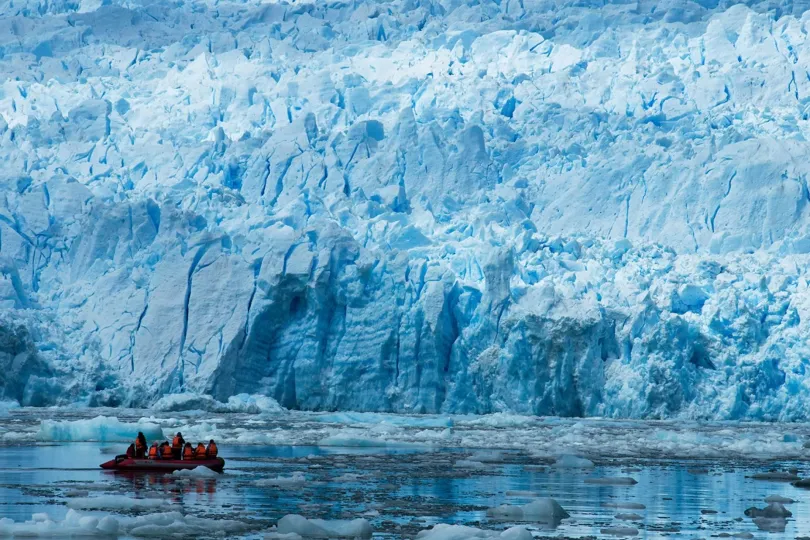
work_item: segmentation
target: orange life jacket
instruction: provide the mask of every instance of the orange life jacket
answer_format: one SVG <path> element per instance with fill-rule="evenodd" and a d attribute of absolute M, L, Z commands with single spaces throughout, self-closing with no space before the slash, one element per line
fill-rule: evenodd
<path fill-rule="evenodd" d="M 171 446 L 167 443 L 163 443 L 160 448 L 161 456 L 162 459 L 171 459 L 172 457 L 172 451 Z"/>
<path fill-rule="evenodd" d="M 216 458 L 218 453 L 218 449 L 216 443 L 214 442 L 210 442 L 207 449 L 206 453 L 208 458 Z"/>
<path fill-rule="evenodd" d="M 138 450 L 145 450 L 145 446 L 143 444 L 140 439 L 136 438 L 135 445 L 135 449 Z"/>
<path fill-rule="evenodd" d="M 201 443 L 199 443 L 196 448 L 195 453 L 195 459 L 202 460 L 206 459 L 206 450 L 205 446 Z"/>
<path fill-rule="evenodd" d="M 157 459 L 158 455 L 158 447 L 155 443 L 150 447 L 148 455 L 149 459 Z"/>
<path fill-rule="evenodd" d="M 184 442 L 182 438 L 183 437 L 175 436 L 172 441 L 172 445 L 171 445 L 173 449 L 179 449 L 183 447 L 184 443 Z"/>
<path fill-rule="evenodd" d="M 183 459 L 188 460 L 193 459 L 194 457 L 194 451 L 190 444 L 186 444 L 183 451 Z"/>

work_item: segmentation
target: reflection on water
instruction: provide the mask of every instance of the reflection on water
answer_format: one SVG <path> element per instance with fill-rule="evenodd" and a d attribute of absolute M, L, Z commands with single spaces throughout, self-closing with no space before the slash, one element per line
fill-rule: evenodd
<path fill-rule="evenodd" d="M 539 497 L 554 497 L 571 516 L 560 523 L 555 534 L 571 537 L 604 536 L 601 531 L 617 527 L 638 528 L 640 538 L 664 538 L 746 533 L 765 535 L 744 511 L 751 506 L 766 507 L 765 496 L 778 495 L 798 500 L 786 507 L 794 514 L 784 523 L 785 531 L 774 535 L 794 537 L 810 529 L 810 494 L 787 483 L 749 479 L 752 474 L 775 467 L 783 470 L 804 464 L 778 463 L 766 466 L 734 463 L 659 463 L 642 461 L 602 463 L 592 470 L 559 469 L 521 453 L 493 453 L 491 461 L 455 464 L 469 457 L 469 451 L 424 452 L 408 449 L 241 446 L 221 446 L 221 454 L 227 459 L 226 474 L 214 478 L 180 477 L 171 474 L 115 473 L 100 470 L 97 465 L 121 451 L 120 447 L 91 443 L 0 447 L 0 516 L 22 521 L 30 519 L 33 513 L 45 512 L 57 520 L 63 518 L 72 499 L 112 494 L 164 499 L 167 509 L 207 517 L 224 517 L 253 523 L 258 534 L 288 512 L 326 519 L 367 517 L 381 538 L 407 536 L 440 521 L 503 529 L 509 524 L 486 518 L 486 509 L 504 504 L 524 505 Z M 637 485 L 595 485 L 584 482 L 587 477 L 634 477 Z M 549 525 L 529 523 L 531 530 L 548 531 Z M 261 479 L 275 479 L 276 486 L 258 485 Z"/>

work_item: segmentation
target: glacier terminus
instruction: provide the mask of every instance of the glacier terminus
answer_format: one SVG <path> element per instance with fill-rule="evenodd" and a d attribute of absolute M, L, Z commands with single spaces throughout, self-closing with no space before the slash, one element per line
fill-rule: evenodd
<path fill-rule="evenodd" d="M 26 405 L 146 406 L 171 393 L 206 394 L 223 403 L 240 394 L 267 396 L 289 409 L 454 414 L 502 412 L 539 415 L 647 418 L 810 420 L 810 188 L 810 1 L 384 0 L 287 1 L 273 0 L 0 0 L 0 398 Z"/>

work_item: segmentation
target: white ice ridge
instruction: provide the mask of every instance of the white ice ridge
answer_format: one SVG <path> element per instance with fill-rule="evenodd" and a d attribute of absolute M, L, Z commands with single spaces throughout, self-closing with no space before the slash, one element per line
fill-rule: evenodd
<path fill-rule="evenodd" d="M 810 310 L 810 206 L 808 144 L 810 48 L 807 1 L 760 2 L 507 0 L 491 3 L 454 0 L 412 0 L 308 2 L 215 0 L 164 3 L 147 0 L 0 0 L 0 398 L 24 404 L 150 405 L 167 393 L 209 394 L 221 403 L 240 393 L 272 397 L 284 407 L 319 410 L 580 415 L 618 417 L 807 420 L 810 416 L 810 389 L 806 373 Z"/>
<path fill-rule="evenodd" d="M 230 520 L 201 518 L 176 512 L 156 513 L 132 517 L 116 515 L 98 515 L 80 512 L 70 509 L 64 519 L 55 521 L 45 513 L 35 513 L 28 522 L 15 522 L 8 518 L 0 518 L 0 533 L 3 537 L 26 538 L 118 538 L 119 536 L 156 538 L 170 536 L 195 537 L 214 534 L 228 537 L 247 532 L 252 526 L 242 522 Z M 125 509 L 125 506 L 109 506 L 113 508 Z"/>
<path fill-rule="evenodd" d="M 586 456 L 597 461 L 618 458 L 693 459 L 775 461 L 797 460 L 806 455 L 810 437 L 810 425 L 754 422 L 716 422 L 673 420 L 632 420 L 565 418 L 507 415 L 412 416 L 372 413 L 341 415 L 294 411 L 249 417 L 192 413 L 189 417 L 137 418 L 138 411 L 125 411 L 130 417 L 124 421 L 107 417 L 69 420 L 77 415 L 74 410 L 61 412 L 66 419 L 44 420 L 39 427 L 18 419 L 41 414 L 39 409 L 25 409 L 24 413 L 0 422 L 0 443 L 25 444 L 35 441 L 100 441 L 104 432 L 128 429 L 129 438 L 105 439 L 128 443 L 145 424 L 154 426 L 144 433 L 149 440 L 170 439 L 179 430 L 188 441 L 204 441 L 214 438 L 222 447 L 233 445 L 313 446 L 330 447 L 372 447 L 426 451 L 466 448 L 471 450 L 453 461 L 452 466 L 460 470 L 498 467 L 515 459 L 515 451 L 556 467 L 575 467 L 586 473 L 595 466 Z M 255 485 L 268 488 L 294 489 L 312 481 L 303 471 L 281 471 L 278 477 L 256 480 Z M 586 484 L 632 485 L 636 480 L 623 475 L 603 477 L 589 475 Z M 797 475 L 783 471 L 758 473 L 757 478 L 783 481 L 800 479 Z M 350 474 L 332 480 L 338 482 L 355 482 L 361 479 Z M 538 509 L 522 509 L 536 514 Z"/>

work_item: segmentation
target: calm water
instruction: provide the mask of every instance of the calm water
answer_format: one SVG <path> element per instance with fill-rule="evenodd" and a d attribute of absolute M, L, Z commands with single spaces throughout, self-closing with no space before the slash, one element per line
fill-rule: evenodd
<path fill-rule="evenodd" d="M 100 470 L 97 465 L 120 452 L 124 446 L 90 442 L 0 447 L 0 516 L 24 522 L 40 511 L 62 520 L 70 498 L 114 494 L 135 497 L 164 497 L 181 506 L 184 513 L 207 517 L 225 517 L 250 523 L 257 537 L 287 513 L 298 513 L 311 518 L 344 518 L 367 517 L 374 527 L 376 538 L 409 537 L 437 522 L 466 524 L 502 530 L 507 524 L 487 519 L 485 509 L 502 504 L 525 504 L 533 499 L 530 492 L 555 498 L 572 516 L 554 529 L 530 523 L 530 528 L 563 537 L 605 536 L 599 531 L 610 526 L 631 526 L 639 529 L 638 538 L 695 538 L 748 532 L 759 538 L 794 538 L 810 532 L 810 492 L 797 489 L 786 483 L 756 480 L 746 477 L 773 467 L 784 470 L 794 466 L 810 475 L 803 463 L 758 464 L 699 462 L 660 463 L 643 461 L 598 464 L 594 470 L 558 470 L 523 453 L 486 453 L 475 458 L 487 460 L 482 467 L 469 468 L 456 465 L 456 461 L 467 458 L 473 452 L 448 450 L 433 452 L 404 449 L 259 446 L 219 446 L 227 462 L 225 474 L 217 478 L 183 478 L 158 474 L 121 475 Z M 798 500 L 787 506 L 793 513 L 784 533 L 762 532 L 743 512 L 751 506 L 765 507 L 764 497 L 777 494 Z M 585 484 L 586 477 L 630 476 L 639 482 L 632 486 L 600 486 Z M 256 480 L 291 476 L 296 471 L 304 474 L 306 482 L 274 487 L 257 485 Z M 644 510 L 618 510 L 607 505 L 627 502 L 644 504 Z M 624 522 L 613 517 L 618 513 L 638 513 L 641 518 Z"/>

